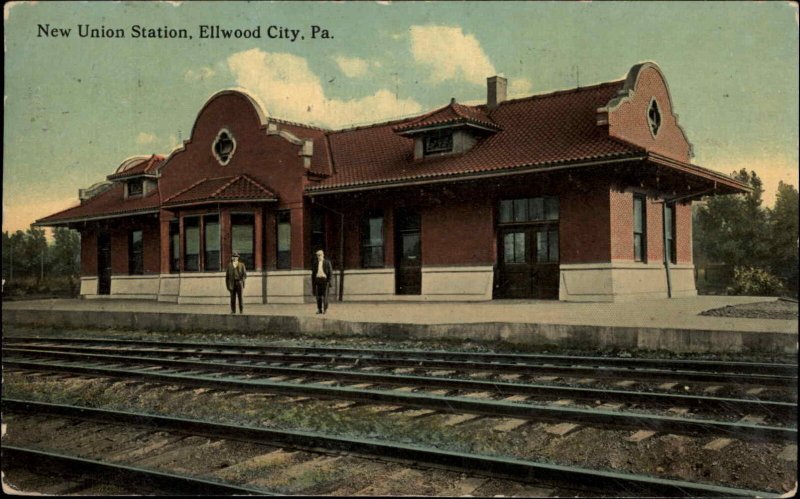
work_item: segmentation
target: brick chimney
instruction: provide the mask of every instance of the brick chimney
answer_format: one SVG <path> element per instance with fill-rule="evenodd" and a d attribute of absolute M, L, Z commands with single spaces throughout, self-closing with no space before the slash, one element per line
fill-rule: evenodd
<path fill-rule="evenodd" d="M 501 103 L 507 99 L 507 78 L 497 75 L 487 78 L 487 109 L 492 110 L 495 108 Z"/>

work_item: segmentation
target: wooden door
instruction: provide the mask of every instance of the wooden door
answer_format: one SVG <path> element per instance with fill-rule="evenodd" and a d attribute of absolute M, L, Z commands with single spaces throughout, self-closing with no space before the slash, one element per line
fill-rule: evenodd
<path fill-rule="evenodd" d="M 416 295 L 421 294 L 421 221 L 419 213 L 411 210 L 402 209 L 397 211 L 395 221 L 395 233 L 396 293 L 400 295 Z"/>
<path fill-rule="evenodd" d="M 109 295 L 111 284 L 111 242 L 108 232 L 102 231 L 98 233 L 97 248 L 97 257 L 98 295 Z"/>

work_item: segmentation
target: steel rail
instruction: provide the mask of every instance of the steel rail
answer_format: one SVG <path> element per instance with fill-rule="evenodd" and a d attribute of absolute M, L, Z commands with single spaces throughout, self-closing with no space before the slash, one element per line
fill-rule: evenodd
<path fill-rule="evenodd" d="M 3 359 L 4 365 L 25 369 L 52 371 L 77 374 L 89 374 L 109 377 L 204 387 L 232 391 L 249 391 L 303 395 L 322 398 L 342 399 L 432 409 L 448 412 L 462 412 L 486 415 L 546 421 L 571 421 L 581 423 L 602 425 L 615 428 L 642 429 L 685 434 L 720 434 L 740 439 L 779 441 L 797 441 L 797 428 L 768 426 L 741 422 L 734 423 L 705 419 L 696 419 L 595 409 L 563 408 L 505 401 L 483 400 L 466 397 L 452 397 L 384 390 L 329 386 L 317 384 L 298 384 L 275 381 L 229 378 L 211 375 L 189 375 L 176 373 L 82 365 L 27 361 L 16 359 Z"/>
<path fill-rule="evenodd" d="M 640 475 L 537 462 L 517 458 L 470 454 L 411 444 L 396 443 L 366 438 L 349 438 L 308 431 L 291 431 L 153 415 L 11 399 L 4 399 L 2 403 L 5 410 L 55 414 L 62 416 L 119 424 L 143 426 L 181 433 L 242 440 L 248 442 L 277 444 L 315 451 L 322 450 L 340 452 L 348 452 L 391 460 L 419 462 L 475 474 L 506 477 L 528 481 L 537 480 L 573 484 L 578 483 L 595 489 L 622 490 L 635 496 L 645 493 L 677 495 L 778 497 L 776 493 L 743 489 Z"/>
<path fill-rule="evenodd" d="M 577 362 L 599 366 L 625 366 L 631 368 L 649 368 L 705 371 L 713 369 L 720 373 L 724 370 L 741 374 L 761 374 L 771 371 L 773 375 L 779 375 L 797 378 L 798 364 L 705 360 L 629 358 L 618 357 L 584 356 L 485 352 L 468 352 L 437 350 L 392 349 L 303 346 L 289 346 L 270 344 L 257 345 L 165 341 L 83 338 L 39 337 L 21 336 L 4 338 L 6 343 L 52 341 L 62 343 L 89 343 L 115 345 L 139 345 L 165 348 L 182 348 L 256 351 L 260 353 L 278 351 L 284 352 L 307 353 L 369 355 L 377 357 L 403 356 L 425 359 L 471 360 L 477 362 L 505 362 L 514 363 L 527 362 L 566 363 L 573 364 Z"/>
<path fill-rule="evenodd" d="M 12 465 L 45 470 L 50 474 L 58 470 L 67 474 L 101 476 L 103 481 L 107 483 L 128 482 L 129 485 L 139 482 L 149 487 L 185 494 L 210 495 L 263 495 L 272 496 L 276 494 L 257 489 L 183 475 L 94 460 L 39 450 L 3 444 L 2 449 L 5 466 Z"/>
<path fill-rule="evenodd" d="M 622 401 L 628 403 L 653 404 L 659 406 L 675 406 L 711 410 L 722 410 L 742 416 L 754 413 L 771 415 L 782 421 L 795 421 L 797 417 L 797 404 L 793 403 L 690 395 L 572 387 L 445 378 L 426 376 L 406 375 L 307 368 L 236 364 L 156 358 L 135 356 L 46 351 L 30 349 L 5 348 L 2 352 L 39 357 L 62 359 L 71 358 L 89 362 L 98 361 L 113 363 L 124 362 L 192 370 L 197 369 L 273 376 L 284 375 L 300 377 L 334 379 L 341 382 L 404 385 L 478 391 L 493 391 L 501 395 L 520 394 L 543 397 Z"/>
<path fill-rule="evenodd" d="M 371 357 L 342 355 L 232 352 L 174 351 L 159 349 L 140 349 L 139 352 L 169 356 L 195 356 L 233 360 L 252 360 L 268 362 L 295 362 L 314 363 L 341 362 L 358 363 L 362 365 L 393 367 L 414 367 L 485 371 L 489 369 L 499 372 L 535 375 L 554 374 L 565 376 L 582 377 L 589 376 L 606 379 L 629 378 L 633 375 L 640 379 L 653 380 L 672 380 L 678 374 L 687 382 L 758 384 L 774 386 L 792 386 L 797 384 L 797 376 L 791 376 L 760 374 L 714 373 L 677 370 L 645 370 L 628 368 L 598 367 L 493 362 L 488 364 L 484 362 L 418 358 L 395 358 L 376 355 Z M 98 351 L 89 347 L 47 346 L 42 348 L 61 351 Z M 131 349 L 119 349 L 120 353 Z"/>

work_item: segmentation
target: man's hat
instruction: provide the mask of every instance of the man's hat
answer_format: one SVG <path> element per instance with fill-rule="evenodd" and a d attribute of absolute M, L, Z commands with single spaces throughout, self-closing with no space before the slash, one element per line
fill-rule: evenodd
<path fill-rule="evenodd" d="M 231 256 L 232 257 L 240 258 L 239 257 L 239 253 L 234 251 Z"/>

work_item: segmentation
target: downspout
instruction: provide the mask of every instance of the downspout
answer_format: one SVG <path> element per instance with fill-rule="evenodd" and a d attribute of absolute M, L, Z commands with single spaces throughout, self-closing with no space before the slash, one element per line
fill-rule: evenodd
<path fill-rule="evenodd" d="M 339 258 L 339 265 L 340 263 L 338 298 L 340 302 L 343 301 L 343 292 L 344 270 L 345 265 L 344 260 L 344 224 L 345 218 L 344 213 L 337 211 L 316 201 L 315 197 L 311 197 L 311 201 L 312 205 L 316 205 L 333 213 L 339 215 L 340 219 Z"/>
<path fill-rule="evenodd" d="M 664 263 L 666 271 L 667 290 L 668 298 L 672 298 L 671 277 L 670 262 L 669 247 L 667 239 L 667 226 L 666 222 L 667 200 L 662 203 L 662 224 L 663 246 Z"/>
<path fill-rule="evenodd" d="M 667 241 L 667 233 L 666 212 L 668 204 L 696 197 L 700 197 L 713 192 L 717 189 L 713 189 L 708 189 L 700 192 L 682 196 L 678 196 L 661 201 L 662 207 L 662 232 L 663 246 L 664 264 L 666 272 L 667 290 L 668 298 L 672 298 L 671 274 L 669 248 Z M 677 236 L 674 233 L 673 238 Z"/>

